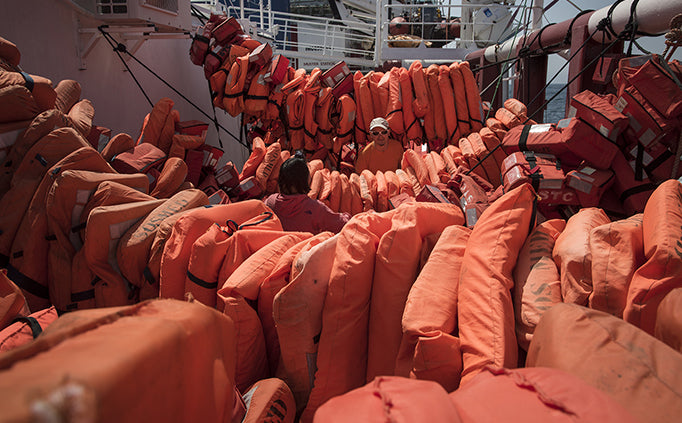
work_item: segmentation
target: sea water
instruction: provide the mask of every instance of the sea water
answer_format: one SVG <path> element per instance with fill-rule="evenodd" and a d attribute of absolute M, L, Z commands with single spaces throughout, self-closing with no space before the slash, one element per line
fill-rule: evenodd
<path fill-rule="evenodd" d="M 557 92 L 561 91 L 556 97 L 549 102 L 545 111 L 543 122 L 546 123 L 556 123 L 567 116 L 565 116 L 566 96 L 566 89 L 561 90 L 564 86 L 564 84 L 550 84 L 545 91 L 545 99 L 548 100 L 554 96 Z"/>

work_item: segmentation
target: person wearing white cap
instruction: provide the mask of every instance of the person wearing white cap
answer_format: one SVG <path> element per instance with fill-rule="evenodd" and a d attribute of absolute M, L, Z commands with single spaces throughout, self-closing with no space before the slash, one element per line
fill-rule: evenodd
<path fill-rule="evenodd" d="M 356 163 L 355 170 L 358 174 L 367 169 L 374 173 L 378 171 L 384 172 L 389 170 L 393 171 L 399 168 L 404 150 L 402 144 L 389 137 L 389 125 L 387 120 L 378 116 L 370 122 L 369 129 L 369 142 L 359 154 Z"/>

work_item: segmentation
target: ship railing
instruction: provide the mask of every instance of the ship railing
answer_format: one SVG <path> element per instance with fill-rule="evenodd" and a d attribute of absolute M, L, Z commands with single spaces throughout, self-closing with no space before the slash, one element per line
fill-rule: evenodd
<path fill-rule="evenodd" d="M 293 66 L 310 68 L 315 66 L 328 67 L 343 59 L 347 64 L 362 68 L 371 68 L 375 66 L 374 48 L 376 26 L 374 22 L 366 23 L 362 21 L 340 20 L 324 17 L 300 15 L 285 12 L 244 7 L 227 6 L 218 2 L 206 1 L 205 5 L 211 7 L 214 13 L 225 13 L 238 19 L 248 34 L 261 42 L 269 42 L 273 48 L 273 54 L 281 54 L 294 61 Z M 196 4 L 201 2 L 192 1 Z"/>
<path fill-rule="evenodd" d="M 377 2 L 377 39 L 375 48 L 377 61 L 396 60 L 410 61 L 415 60 L 437 61 L 450 60 L 463 60 L 466 54 L 489 45 L 493 45 L 510 38 L 516 34 L 538 28 L 541 23 L 542 1 L 534 1 L 532 7 L 523 2 L 519 5 L 505 4 L 507 2 L 467 2 L 463 0 L 461 4 L 449 4 L 449 2 L 435 2 L 431 4 L 404 4 L 382 0 Z M 396 17 L 404 17 L 406 22 L 399 24 L 408 33 L 401 35 L 390 35 L 390 29 L 396 25 L 390 21 Z"/>

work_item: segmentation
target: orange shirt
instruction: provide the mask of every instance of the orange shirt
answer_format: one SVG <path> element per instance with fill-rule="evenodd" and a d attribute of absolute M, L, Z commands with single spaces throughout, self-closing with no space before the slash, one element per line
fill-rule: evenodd
<path fill-rule="evenodd" d="M 380 171 L 384 172 L 390 170 L 394 171 L 400 167 L 400 163 L 404 152 L 403 147 L 400 143 L 389 138 L 387 147 L 385 151 L 378 151 L 373 142 L 369 143 L 359 154 L 356 163 L 356 168 L 355 172 L 359 174 L 365 169 L 369 170 L 373 173 Z"/>

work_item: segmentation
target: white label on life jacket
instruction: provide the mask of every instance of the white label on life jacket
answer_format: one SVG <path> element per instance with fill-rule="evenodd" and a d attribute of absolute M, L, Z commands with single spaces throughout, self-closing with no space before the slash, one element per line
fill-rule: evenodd
<path fill-rule="evenodd" d="M 596 173 L 596 169 L 586 166 L 581 169 L 580 168 L 580 172 L 586 175 L 592 175 L 595 171 Z"/>
<path fill-rule="evenodd" d="M 466 222 L 468 227 L 473 227 L 477 221 L 478 217 L 476 209 L 472 207 L 466 210 Z"/>
<path fill-rule="evenodd" d="M 549 132 L 552 128 L 552 124 L 547 123 L 549 124 L 541 124 L 531 125 L 529 132 L 532 133 L 538 133 Z"/>
<path fill-rule="evenodd" d="M 649 128 L 639 137 L 639 141 L 646 147 L 647 147 L 653 142 L 656 137 L 655 133 Z"/>
<path fill-rule="evenodd" d="M 539 188 L 542 189 L 555 190 L 559 190 L 562 188 L 563 184 L 563 180 L 561 179 L 541 179 L 539 183 Z"/>
<path fill-rule="evenodd" d="M 642 163 L 646 166 L 650 164 L 653 160 L 653 158 L 646 150 L 644 151 L 643 152 L 643 158 Z M 638 146 L 635 146 L 630 152 L 631 156 L 633 157 L 637 157 L 637 152 Z"/>
<path fill-rule="evenodd" d="M 630 113 L 626 113 L 629 119 L 629 124 L 632 130 L 636 132 L 638 132 L 641 130 L 642 126 L 637 119 L 635 119 L 633 115 Z"/>
<path fill-rule="evenodd" d="M 568 186 L 582 192 L 589 194 L 592 188 L 592 184 L 586 181 L 575 175 L 571 175 L 568 179 Z"/>
<path fill-rule="evenodd" d="M 633 160 L 629 162 L 633 172 L 636 172 L 636 162 L 637 161 Z M 644 178 L 648 178 L 648 175 L 644 169 L 641 170 L 642 174 L 643 179 Z"/>
<path fill-rule="evenodd" d="M 21 128 L 16 130 L 0 133 L 0 148 L 9 147 L 13 145 L 16 141 L 20 133 L 24 131 L 26 128 Z"/>
<path fill-rule="evenodd" d="M 577 113 L 577 111 L 576 107 L 572 106 L 570 106 L 569 109 L 567 116 L 568 118 L 575 117 Z"/>
<path fill-rule="evenodd" d="M 625 99 L 625 98 L 621 96 L 618 99 L 614 105 L 614 108 L 620 112 L 622 113 L 625 108 L 626 106 L 627 108 L 628 103 Z"/>
<path fill-rule="evenodd" d="M 609 129 L 603 125 L 600 125 L 599 131 L 604 137 L 609 138 Z"/>

